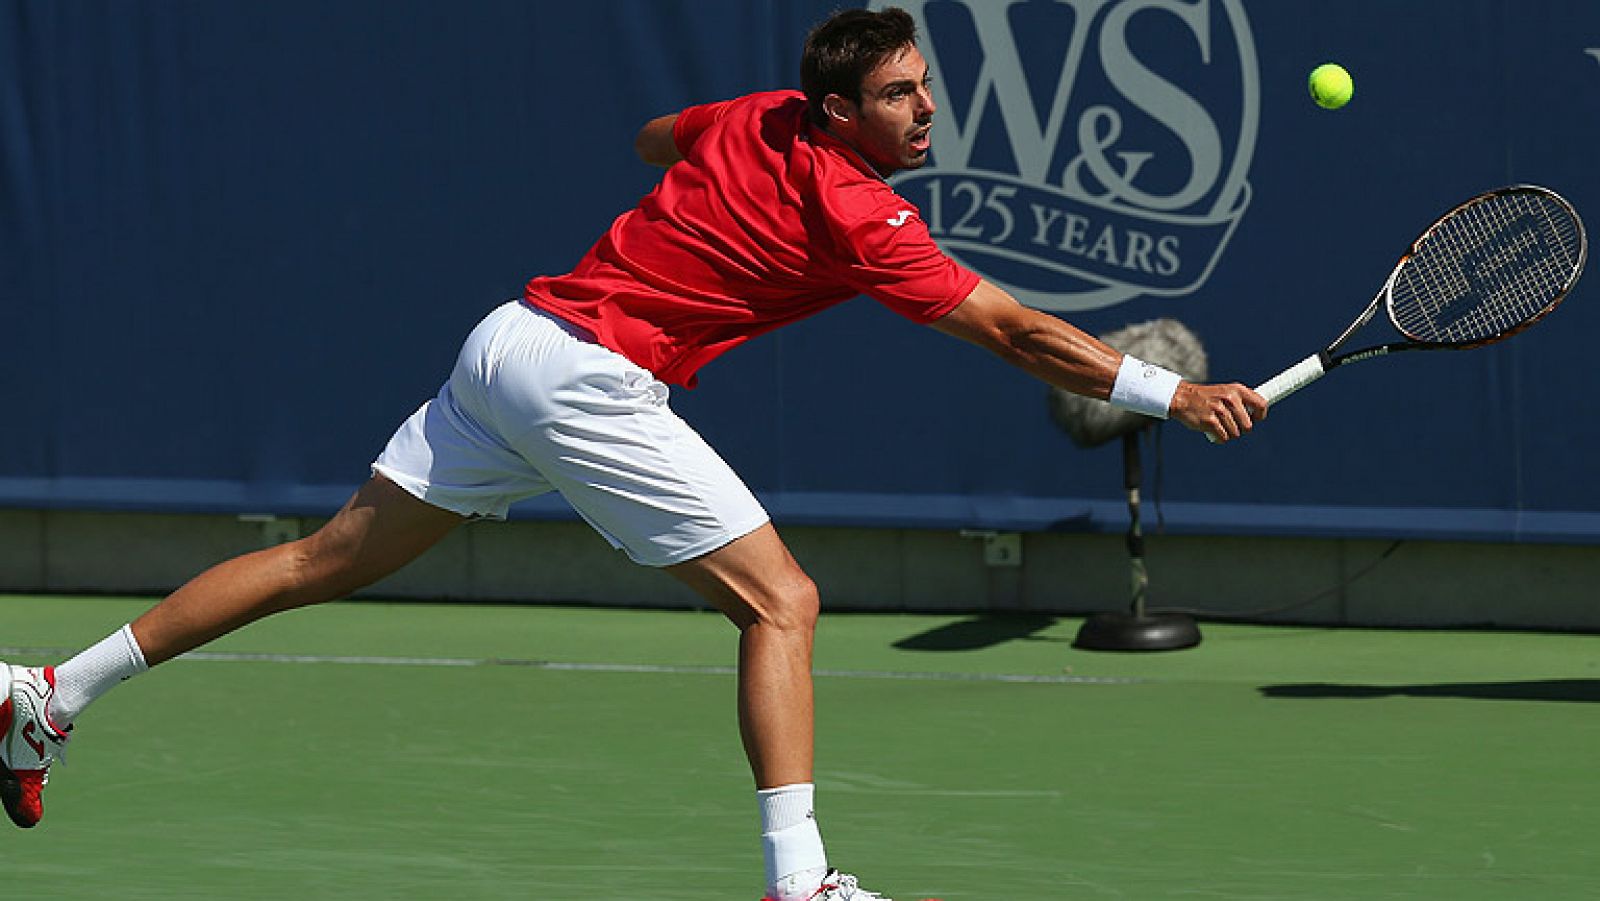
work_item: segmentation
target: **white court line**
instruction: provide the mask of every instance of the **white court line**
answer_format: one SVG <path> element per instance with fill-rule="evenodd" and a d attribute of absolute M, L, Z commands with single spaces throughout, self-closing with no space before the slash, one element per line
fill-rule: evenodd
<path fill-rule="evenodd" d="M 372 666 L 468 667 L 491 666 L 514 666 L 550 671 L 608 673 L 651 673 L 681 675 L 735 675 L 736 669 L 731 666 L 565 662 L 508 658 L 482 658 L 232 653 L 194 651 L 176 658 L 183 661 L 232 663 L 253 662 L 292 664 L 327 664 Z M 1147 680 L 1135 678 L 1036 674 L 928 672 L 818 669 L 812 675 L 824 678 L 943 682 L 969 682 L 1023 684 L 1115 685 L 1139 684 Z M 67 649 L 51 648 L 0 647 L 0 655 L 7 657 L 58 658 L 73 652 Z"/>

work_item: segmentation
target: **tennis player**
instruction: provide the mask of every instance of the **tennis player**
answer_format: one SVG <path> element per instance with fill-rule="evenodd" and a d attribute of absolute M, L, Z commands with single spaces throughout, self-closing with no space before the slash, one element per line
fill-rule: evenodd
<path fill-rule="evenodd" d="M 669 168 L 653 193 L 617 219 L 570 274 L 532 279 L 522 298 L 495 309 L 469 334 L 447 383 L 396 432 L 373 465 L 373 476 L 324 527 L 309 537 L 225 562 L 203 573 L 116 633 L 55 668 L 0 667 L 8 683 L 1 715 L 4 808 L 20 827 L 38 823 L 47 773 L 86 705 L 123 680 L 269 614 L 345 596 L 401 567 L 469 518 L 502 518 L 516 500 L 555 489 L 611 543 L 641 565 L 664 568 L 724 612 L 740 630 L 737 713 L 758 796 L 767 896 L 775 901 L 869 901 L 880 898 L 828 864 L 813 808 L 812 640 L 819 609 L 818 589 L 792 558 L 760 504 L 732 470 L 669 406 L 669 385 L 691 387 L 705 363 L 763 333 L 863 294 L 908 319 L 973 343 L 1053 385 L 1185 425 L 1223 440 L 1237 438 L 1267 411 L 1265 401 L 1242 385 L 1200 385 L 1120 353 L 1055 317 L 1025 307 L 939 251 L 917 209 L 883 181 L 891 173 L 925 164 L 935 108 L 911 15 L 893 9 L 840 11 L 810 32 L 802 55 L 802 92 L 776 91 L 693 107 L 646 123 L 635 142 L 642 160 Z"/>

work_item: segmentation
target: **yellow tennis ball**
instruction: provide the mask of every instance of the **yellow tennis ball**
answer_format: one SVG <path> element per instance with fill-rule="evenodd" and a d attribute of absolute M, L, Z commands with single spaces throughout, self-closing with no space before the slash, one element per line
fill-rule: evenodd
<path fill-rule="evenodd" d="M 1311 96 L 1318 105 L 1326 109 L 1338 109 L 1347 104 L 1353 96 L 1354 90 L 1353 80 L 1347 70 L 1335 63 L 1327 63 L 1318 66 L 1310 73 L 1308 84 Z"/>

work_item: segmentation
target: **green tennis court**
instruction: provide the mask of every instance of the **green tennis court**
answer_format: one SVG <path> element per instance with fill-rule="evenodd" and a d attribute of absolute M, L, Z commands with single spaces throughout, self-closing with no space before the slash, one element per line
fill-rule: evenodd
<path fill-rule="evenodd" d="M 900 901 L 1032 901 L 1036 899 L 1591 899 L 1600 896 L 1600 813 L 1593 750 L 1600 745 L 1600 638 L 1576 635 L 1295 629 L 1207 625 L 1201 648 L 1162 655 L 1093 654 L 1070 647 L 1078 621 L 1046 617 L 825 615 L 818 639 L 818 805 L 832 858 Z M 734 632 L 714 613 L 347 602 L 270 619 L 117 689 L 82 718 L 68 763 L 54 772 L 43 825 L 0 838 L 9 896 L 156 898 L 536 898 L 552 901 L 757 899 L 761 874 L 754 802 L 732 719 Z M 142 612 L 150 599 L 0 596 L 0 644 L 11 662 L 51 662 Z"/>

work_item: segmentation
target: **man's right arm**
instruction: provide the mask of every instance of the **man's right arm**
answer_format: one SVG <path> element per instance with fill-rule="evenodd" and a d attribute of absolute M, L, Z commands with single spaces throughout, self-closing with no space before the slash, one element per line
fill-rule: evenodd
<path fill-rule="evenodd" d="M 1075 393 L 1104 400 L 1110 398 L 1124 355 L 1062 319 L 1021 305 L 1004 290 L 986 280 L 980 282 L 967 299 L 931 326 L 942 332 L 983 347 L 1047 383 Z M 1223 441 L 1240 437 L 1267 413 L 1267 402 L 1255 392 L 1240 384 L 1200 384 L 1181 381 L 1170 401 L 1169 416 L 1186 426 Z"/>
<path fill-rule="evenodd" d="M 677 146 L 674 134 L 674 127 L 679 115 L 675 113 L 654 118 L 642 127 L 635 138 L 634 147 L 637 154 L 642 161 L 648 164 L 666 168 L 683 158 Z"/>

